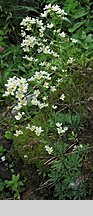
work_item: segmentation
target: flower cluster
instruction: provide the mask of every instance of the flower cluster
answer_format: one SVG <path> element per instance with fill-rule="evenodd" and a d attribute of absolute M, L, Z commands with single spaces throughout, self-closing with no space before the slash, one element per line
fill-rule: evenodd
<path fill-rule="evenodd" d="M 67 62 L 67 64 L 70 64 L 74 62 L 75 60 L 75 59 L 70 57 Z"/>
<path fill-rule="evenodd" d="M 27 17 L 22 20 L 21 25 L 21 35 L 23 39 L 21 45 L 22 48 L 25 54 L 23 58 L 29 61 L 29 68 L 31 67 L 32 71 L 30 70 L 31 73 L 28 72 L 28 79 L 23 78 L 14 76 L 14 77 L 8 79 L 8 83 L 4 85 L 7 88 L 3 96 L 12 96 L 13 100 L 15 103 L 12 111 L 16 120 L 18 121 L 26 115 L 26 111 L 25 106 L 29 104 L 30 110 L 34 106 L 37 115 L 39 110 L 41 114 L 41 109 L 46 108 L 56 112 L 57 107 L 55 99 L 55 95 L 60 92 L 60 97 L 56 99 L 64 101 L 65 97 L 62 87 L 62 83 L 63 83 L 67 76 L 67 72 L 66 65 L 73 63 L 75 60 L 73 57 L 67 56 L 64 63 L 63 52 L 66 48 L 65 43 L 71 43 L 71 46 L 79 41 L 75 40 L 77 39 L 68 38 L 67 34 L 63 30 L 63 23 L 66 19 L 67 13 L 57 5 L 47 4 L 49 5 L 45 5 L 44 12 L 40 14 L 40 18 L 35 18 Z M 35 136 L 40 136 L 44 131 L 41 126 L 30 125 L 29 122 L 26 128 L 37 135 Z M 61 135 L 65 133 L 68 129 L 68 127 L 62 127 L 62 123 L 57 122 L 56 125 L 57 129 L 57 133 Z M 49 145 L 45 145 L 45 148 L 49 155 L 53 152 L 53 147 L 49 147 Z M 16 138 L 24 133 L 20 130 L 16 130 L 15 134 Z"/>
<path fill-rule="evenodd" d="M 28 124 L 26 128 L 27 129 L 32 130 L 30 131 L 34 131 L 37 136 L 41 136 L 40 135 L 44 130 L 43 131 L 40 125 L 39 127 L 34 125 L 30 126 L 30 124 Z"/>
<path fill-rule="evenodd" d="M 65 97 L 65 95 L 63 93 L 60 97 L 60 99 L 64 101 Z"/>
<path fill-rule="evenodd" d="M 48 145 L 45 145 L 45 149 L 48 153 L 50 155 L 53 151 L 53 147 L 49 147 Z"/>
<path fill-rule="evenodd" d="M 58 134 L 62 134 L 66 132 L 68 130 L 68 126 L 67 128 L 66 126 L 62 128 L 62 123 L 57 122 L 56 124 L 57 128 L 57 130 Z"/>
<path fill-rule="evenodd" d="M 40 70 L 39 73 L 37 70 L 34 75 L 35 76 L 33 76 L 27 80 L 30 81 L 36 81 L 40 83 L 44 80 L 51 80 L 51 74 L 47 73 L 49 72 L 43 71 Z"/>
<path fill-rule="evenodd" d="M 64 20 L 65 18 L 65 17 L 67 14 L 65 11 L 60 8 L 60 6 L 56 5 L 58 4 L 54 5 L 48 4 L 50 5 L 45 5 L 44 12 L 45 13 L 41 13 L 41 17 L 47 17 L 48 14 L 52 12 L 56 12 L 54 13 L 58 15 L 58 16 L 63 18 Z"/>
<path fill-rule="evenodd" d="M 15 132 L 14 136 L 18 137 L 18 136 L 23 134 L 24 133 L 20 130 L 16 130 L 16 134 Z"/>
<path fill-rule="evenodd" d="M 26 93 L 28 88 L 28 84 L 26 80 L 27 79 L 20 77 L 22 78 L 18 78 L 15 76 L 11 78 L 10 77 L 7 84 L 4 85 L 7 87 L 7 92 L 6 90 L 3 96 L 7 96 L 10 95 L 14 96 L 14 95 L 16 91 L 16 99 L 17 97 L 20 101 L 24 96 L 24 93 Z"/>
<path fill-rule="evenodd" d="M 13 97 L 16 101 L 17 106 L 16 104 L 13 108 L 13 110 L 15 110 L 17 111 L 17 115 L 15 116 L 16 120 L 20 120 L 25 113 L 24 112 L 20 113 L 19 110 L 23 107 L 27 105 L 27 101 L 26 96 L 25 96 L 28 90 L 28 83 L 25 78 L 18 78 L 15 76 L 11 78 L 10 77 L 7 84 L 4 85 L 8 88 L 7 89 L 3 95 L 4 96 L 9 96 L 9 95 L 13 96 Z"/>
<path fill-rule="evenodd" d="M 51 55 L 56 58 L 59 58 L 60 56 L 57 51 L 57 47 L 55 46 L 55 42 L 51 41 L 52 38 L 54 34 L 58 36 L 57 37 L 61 38 L 65 38 L 66 35 L 65 32 L 61 31 L 62 20 L 66 19 L 66 17 L 67 13 L 57 5 L 53 5 L 49 4 L 50 5 L 46 5 L 44 9 L 44 13 L 41 13 L 40 17 L 38 18 L 32 18 L 27 16 L 25 19 L 23 19 L 20 25 L 21 25 L 21 34 L 23 38 L 23 40 L 21 44 L 21 46 L 26 53 L 28 52 L 34 53 L 33 50 L 37 49 L 38 54 L 42 54 L 42 53 L 46 55 Z M 32 56 L 25 55 L 24 58 L 30 61 L 35 61 L 34 57 Z M 54 17 L 52 16 L 56 16 L 59 21 L 59 25 L 54 22 L 52 18 Z M 49 23 L 46 19 L 46 23 L 45 21 L 45 17 L 47 18 L 47 15 L 50 14 L 50 19 Z M 49 31 L 51 31 L 51 35 L 50 40 L 48 35 L 48 33 L 49 35 Z M 52 32 L 51 30 L 52 28 Z"/>
<path fill-rule="evenodd" d="M 21 47 L 23 47 L 24 52 L 29 52 L 31 47 L 32 49 L 36 43 L 36 38 L 33 36 L 27 35 L 21 44 Z"/>

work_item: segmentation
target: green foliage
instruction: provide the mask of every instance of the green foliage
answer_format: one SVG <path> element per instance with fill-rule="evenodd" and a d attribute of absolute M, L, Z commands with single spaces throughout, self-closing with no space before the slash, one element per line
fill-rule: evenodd
<path fill-rule="evenodd" d="M 3 40 L 5 44 L 6 45 L 2 44 L 3 51 L 2 49 L 2 52 L 0 54 L 1 72 L 0 70 L 0 91 L 4 92 L 4 83 L 6 83 L 8 78 L 10 77 L 18 74 L 19 75 L 23 74 L 23 76 L 27 74 L 27 72 L 28 72 L 26 67 L 26 63 L 24 59 L 22 59 L 22 51 L 18 45 L 16 46 L 12 44 L 10 45 L 12 46 L 8 46 L 6 43 L 5 34 L 3 38 Z"/>
<path fill-rule="evenodd" d="M 24 126 L 22 129 L 23 133 L 24 134 L 17 137 L 14 137 L 14 146 L 15 150 L 19 153 L 18 154 L 24 162 L 24 163 L 28 164 L 32 164 L 36 166 L 37 170 L 39 168 L 41 171 L 44 167 L 44 163 L 46 160 L 47 156 L 46 152 L 44 148 L 45 144 L 44 137 L 43 139 L 37 138 L 34 134 L 27 130 L 26 131 Z"/>
<path fill-rule="evenodd" d="M 8 124 L 8 128 L 5 133 L 5 138 L 10 140 L 13 139 L 13 146 L 12 151 L 17 151 L 17 156 L 16 161 L 19 157 L 25 165 L 34 165 L 35 169 L 44 176 L 46 176 L 48 182 L 54 190 L 53 198 L 60 199 L 85 199 L 86 195 L 86 190 L 82 175 L 82 169 L 83 159 L 87 152 L 88 147 L 84 141 L 79 141 L 80 135 L 85 126 L 87 109 L 86 106 L 86 94 L 86 83 L 88 78 L 85 70 L 87 65 L 93 60 L 92 54 L 93 52 L 93 38 L 92 34 L 93 28 L 92 24 L 91 5 L 89 0 L 82 1 L 68 0 L 58 1 L 54 0 L 42 1 L 25 1 L 9 0 L 1 1 L 1 14 L 0 21 L 1 25 L 0 36 L 0 44 L 1 48 L 0 52 L 1 60 L 0 85 L 0 92 L 1 94 L 5 92 L 5 84 L 8 78 L 15 76 L 28 79 L 38 71 L 45 70 L 50 73 L 52 78 L 50 82 L 50 86 L 56 86 L 57 90 L 55 93 L 43 88 L 44 81 L 40 83 L 36 81 L 31 83 L 29 91 L 23 98 L 29 96 L 29 101 L 26 107 L 22 107 L 22 111 L 26 111 L 22 120 L 17 122 L 14 118 L 13 112 L 10 108 L 12 126 Z M 29 51 L 29 55 L 34 58 L 34 62 L 27 62 L 23 57 L 23 52 L 20 46 L 21 41 L 20 34 L 20 29 L 19 24 L 25 16 L 38 17 L 43 7 L 47 3 L 56 4 L 58 3 L 68 14 L 66 19 L 62 21 L 55 16 L 49 16 L 46 22 L 44 17 L 44 24 L 48 23 L 49 19 L 56 26 L 57 30 L 59 28 L 66 33 L 66 38 L 62 37 L 59 41 L 58 35 L 53 35 L 53 31 L 51 29 L 47 29 L 44 36 L 47 39 L 49 46 L 52 41 L 51 49 L 52 49 L 59 54 L 58 59 L 42 52 L 38 53 L 37 50 L 37 44 L 33 49 Z M 20 195 L 23 190 L 24 183 L 20 179 L 20 174 L 14 175 L 13 173 L 11 180 L 0 181 L 0 190 L 2 193 L 2 197 L 11 197 L 14 199 L 20 199 Z M 49 107 L 46 107 L 43 111 L 36 106 L 32 106 L 31 102 L 33 91 L 39 89 L 41 94 L 39 100 L 48 95 L 49 103 Z M 38 138 L 34 132 L 26 129 L 27 123 L 30 121 L 32 125 L 42 126 L 44 132 Z M 9 98 L 4 101 L 3 97 L 1 95 L 1 100 L 5 106 L 10 105 L 14 107 L 17 103 L 17 98 L 15 99 L 13 94 L 13 99 Z M 60 134 L 57 132 L 56 122 L 62 123 L 62 127 L 68 126 L 68 132 Z M 34 28 L 31 34 L 38 38 L 39 33 L 38 26 L 37 29 Z M 45 149 L 45 144 L 53 148 L 52 154 L 49 154 Z M 22 130 L 23 134 L 18 136 L 13 135 L 18 128 Z M 71 64 L 67 64 L 69 57 L 76 58 Z M 60 101 L 61 92 L 65 94 L 65 100 Z M 0 156 L 2 156 L 5 150 L 1 145 L 0 150 Z M 77 43 L 70 42 L 73 39 L 79 39 Z M 57 78 L 61 78 L 62 82 L 58 85 Z M 40 63 L 46 61 L 46 65 L 41 67 Z M 50 67 L 56 66 L 58 70 L 54 71 Z M 57 109 L 52 109 L 52 105 L 57 105 Z M 51 63 L 48 69 L 47 67 L 47 63 Z M 25 32 L 29 35 L 29 30 Z M 39 38 L 39 42 L 44 40 Z M 41 182 L 45 181 L 42 177 Z M 48 46 L 46 42 L 44 46 Z"/>
<path fill-rule="evenodd" d="M 12 133 L 10 132 L 12 131 L 6 131 L 5 134 L 5 138 L 8 139 L 12 139 L 13 137 Z"/>
<path fill-rule="evenodd" d="M 0 192 L 2 192 L 3 191 L 5 186 L 5 182 L 1 181 L 0 182 Z"/>
<path fill-rule="evenodd" d="M 10 192 L 11 190 L 11 199 L 20 199 L 20 195 L 24 190 L 24 185 L 23 181 L 20 180 L 20 176 L 19 172 L 16 176 L 15 174 L 12 175 L 12 179 L 10 180 L 8 180 L 0 181 L 0 192 L 2 192 L 2 196 L 3 196 L 3 192 L 4 194 L 7 189 L 8 188 Z M 8 196 L 8 193 L 6 193 L 6 196 Z"/>
<path fill-rule="evenodd" d="M 73 152 L 69 154 L 68 153 L 66 157 L 63 152 L 62 153 L 63 146 L 61 150 L 59 147 L 58 152 L 58 160 L 54 160 L 51 164 L 50 172 L 48 176 L 49 176 L 50 180 L 49 181 L 54 189 L 54 195 L 56 198 L 57 199 L 61 200 L 67 199 L 74 200 L 78 199 L 82 199 L 85 197 L 86 193 L 86 189 L 84 184 L 82 180 L 80 180 L 81 174 L 82 158 L 80 157 L 79 152 L 77 153 Z M 62 145 L 64 145 L 63 143 Z"/>
<path fill-rule="evenodd" d="M 5 41 L 6 37 L 4 37 L 5 35 L 4 31 L 0 30 L 0 46 L 5 46 L 6 45 Z"/>
<path fill-rule="evenodd" d="M 73 130 L 77 132 L 78 131 L 84 127 L 84 118 L 79 115 L 73 114 L 72 112 L 64 113 L 66 112 L 62 113 L 60 112 L 55 115 L 55 113 L 52 113 L 50 116 L 49 121 L 49 125 L 50 123 L 53 128 L 56 122 L 63 122 L 61 123 L 65 126 L 66 125 Z"/>
<path fill-rule="evenodd" d="M 20 179 L 20 174 L 14 175 L 13 173 L 12 178 L 12 180 L 8 181 L 9 180 L 5 180 L 6 188 L 9 188 L 11 191 L 12 189 L 12 191 L 14 194 L 14 199 L 20 199 L 20 194 L 23 190 L 23 185 L 24 185 L 22 181 Z"/>
<path fill-rule="evenodd" d="M 10 43 L 12 42 L 14 44 L 20 44 L 20 30 L 19 26 L 21 21 L 24 17 L 33 15 L 34 16 L 38 15 L 39 5 L 39 1 L 29 0 L 24 1 L 22 0 L 7 0 L 0 0 L 0 10 L 1 14 L 0 19 L 0 26 L 3 30 L 4 28 L 5 36 L 6 34 L 8 41 L 6 42 Z"/>
<path fill-rule="evenodd" d="M 6 150 L 1 144 L 0 149 L 0 156 L 4 155 L 3 154 L 4 152 L 5 154 Z"/>

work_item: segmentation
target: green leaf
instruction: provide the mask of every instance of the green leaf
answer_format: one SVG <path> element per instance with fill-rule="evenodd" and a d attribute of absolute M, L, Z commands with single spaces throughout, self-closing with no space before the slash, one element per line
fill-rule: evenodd
<path fill-rule="evenodd" d="M 26 72 L 25 68 L 19 65 L 18 67 L 21 71 Z"/>
<path fill-rule="evenodd" d="M 13 6 L 11 7 L 17 11 L 17 10 L 21 10 L 32 11 L 38 13 L 40 13 L 33 7 L 21 6 L 15 7 L 17 6 Z"/>
<path fill-rule="evenodd" d="M 0 30 L 0 35 L 4 35 L 4 31 Z"/>
<path fill-rule="evenodd" d="M 7 53 L 3 54 L 3 58 L 4 58 L 12 53 L 12 51 L 8 51 L 10 52 L 5 52 Z"/>
<path fill-rule="evenodd" d="M 86 32 L 84 31 L 82 31 L 82 39 L 85 39 L 86 37 Z"/>
<path fill-rule="evenodd" d="M 78 28 L 84 24 L 84 20 L 83 22 L 79 22 L 77 23 L 72 27 L 68 29 L 69 32 L 73 32 L 78 29 Z"/>
<path fill-rule="evenodd" d="M 0 37 L 0 42 L 3 41 L 4 38 L 1 36 Z"/>
<path fill-rule="evenodd" d="M 67 18 L 65 18 L 65 21 L 71 24 L 73 23 Z"/>
<path fill-rule="evenodd" d="M 92 35 L 93 34 L 89 34 L 86 38 L 85 42 L 88 43 L 90 43 L 91 41 L 91 44 L 93 40 Z"/>
<path fill-rule="evenodd" d="M 10 131 L 6 131 L 5 134 L 5 138 L 8 139 L 12 139 L 12 133 Z"/>
<path fill-rule="evenodd" d="M 82 17 L 86 15 L 87 13 L 88 15 L 88 12 L 80 11 L 79 13 L 74 16 L 74 20 Z"/>
<path fill-rule="evenodd" d="M 5 184 L 4 182 L 0 182 L 0 192 L 3 191 Z"/>

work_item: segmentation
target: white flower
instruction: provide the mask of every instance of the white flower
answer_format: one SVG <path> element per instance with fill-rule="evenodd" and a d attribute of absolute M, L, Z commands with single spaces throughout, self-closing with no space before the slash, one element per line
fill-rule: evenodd
<path fill-rule="evenodd" d="M 54 57 L 60 58 L 60 57 L 57 53 L 52 50 L 51 53 L 51 55 L 52 53 Z"/>
<path fill-rule="evenodd" d="M 20 100 L 19 104 L 20 108 L 22 106 L 26 106 L 27 105 L 27 101 L 25 97 L 24 99 Z"/>
<path fill-rule="evenodd" d="M 46 66 L 46 62 L 44 61 L 38 64 L 41 66 Z"/>
<path fill-rule="evenodd" d="M 31 130 L 30 124 L 28 124 L 26 128 L 26 129 L 30 129 Z"/>
<path fill-rule="evenodd" d="M 61 14 L 63 15 L 67 15 L 67 13 L 63 10 L 61 10 Z"/>
<path fill-rule="evenodd" d="M 62 123 L 57 122 L 56 125 L 58 127 L 62 126 Z"/>
<path fill-rule="evenodd" d="M 43 34 L 46 28 L 45 26 L 41 26 L 39 30 L 40 34 L 45 35 Z"/>
<path fill-rule="evenodd" d="M 23 93 L 27 92 L 28 84 L 29 83 L 23 83 L 19 84 L 19 88 L 18 91 L 21 92 L 25 92 Z"/>
<path fill-rule="evenodd" d="M 44 107 L 48 107 L 48 103 L 44 103 Z"/>
<path fill-rule="evenodd" d="M 22 115 L 25 115 L 25 112 L 22 112 Z"/>
<path fill-rule="evenodd" d="M 34 57 L 34 62 L 38 62 L 38 58 L 35 59 Z"/>
<path fill-rule="evenodd" d="M 75 60 L 75 59 L 70 57 L 67 62 L 67 64 L 70 64 L 74 62 Z"/>
<path fill-rule="evenodd" d="M 36 127 L 34 126 L 36 125 L 32 125 L 30 129 L 32 130 L 30 131 L 34 131 Z"/>
<path fill-rule="evenodd" d="M 54 110 L 58 108 L 57 107 L 56 105 L 52 105 L 52 107 Z"/>
<path fill-rule="evenodd" d="M 73 188 L 75 187 L 75 183 L 73 182 L 72 182 L 68 185 Z"/>
<path fill-rule="evenodd" d="M 14 95 L 14 91 L 16 90 L 18 83 L 17 85 L 17 80 L 15 76 L 13 78 L 9 78 L 8 81 L 8 83 L 4 85 L 8 88 L 7 89 L 8 93 L 12 95 Z"/>
<path fill-rule="evenodd" d="M 4 161 L 6 160 L 4 155 L 3 157 L 2 155 L 1 160 Z"/>
<path fill-rule="evenodd" d="M 76 39 L 71 38 L 72 43 L 77 43 L 79 41 Z"/>
<path fill-rule="evenodd" d="M 47 17 L 48 13 L 48 11 L 44 11 L 44 13 L 41 13 L 41 17 Z"/>
<path fill-rule="evenodd" d="M 47 74 L 45 78 L 48 80 L 51 80 L 50 74 Z"/>
<path fill-rule="evenodd" d="M 18 136 L 23 134 L 24 133 L 20 130 L 16 130 L 16 134 L 15 132 L 14 136 L 18 137 Z"/>
<path fill-rule="evenodd" d="M 36 130 L 35 129 L 35 125 L 30 126 L 30 124 L 28 124 L 26 128 L 27 129 L 31 130 L 32 131 Z"/>
<path fill-rule="evenodd" d="M 34 79 L 41 80 L 39 79 L 43 78 L 42 73 L 38 72 L 36 72 L 34 76 L 36 78 Z"/>
<path fill-rule="evenodd" d="M 40 27 L 44 26 L 43 25 L 43 24 L 42 20 L 36 19 L 36 24 Z"/>
<path fill-rule="evenodd" d="M 68 71 L 66 69 L 64 70 L 63 68 L 62 71 L 63 73 Z"/>
<path fill-rule="evenodd" d="M 26 155 L 24 155 L 24 158 L 28 158 L 28 156 Z"/>
<path fill-rule="evenodd" d="M 10 88 L 7 88 L 8 93 L 12 95 L 14 95 L 14 89 L 12 87 L 8 87 Z"/>
<path fill-rule="evenodd" d="M 30 57 L 26 55 L 22 58 L 26 59 L 31 62 L 33 61 L 33 57 L 32 56 Z"/>
<path fill-rule="evenodd" d="M 56 66 L 52 66 L 51 69 L 55 71 L 56 71 L 57 67 Z"/>
<path fill-rule="evenodd" d="M 40 103 L 39 101 L 38 106 L 40 109 L 41 109 L 48 106 L 48 103 Z"/>
<path fill-rule="evenodd" d="M 28 82 L 35 81 L 35 77 L 33 75 L 32 77 L 27 80 L 30 81 Z"/>
<path fill-rule="evenodd" d="M 64 80 L 62 78 L 58 78 L 57 80 L 58 84 Z"/>
<path fill-rule="evenodd" d="M 61 10 L 59 6 L 56 4 L 57 5 L 52 5 L 52 9 L 53 11 L 57 11 Z"/>
<path fill-rule="evenodd" d="M 46 61 L 46 66 L 49 70 L 49 68 L 51 65 L 51 63 L 47 62 Z"/>
<path fill-rule="evenodd" d="M 63 129 L 65 131 L 69 130 L 67 129 L 69 128 L 65 126 Z"/>
<path fill-rule="evenodd" d="M 47 47 L 43 46 L 43 52 L 46 54 L 51 54 L 51 51 L 49 46 L 45 46 Z"/>
<path fill-rule="evenodd" d="M 29 49 L 34 47 L 34 46 L 36 43 L 36 37 L 28 35 L 25 37 L 25 40 L 24 38 L 21 44 L 21 47 L 23 47 L 24 52 L 29 52 Z"/>
<path fill-rule="evenodd" d="M 81 148 L 83 148 L 83 145 L 81 144 L 78 146 Z"/>
<path fill-rule="evenodd" d="M 32 97 L 34 98 L 31 100 L 32 105 L 38 105 L 39 103 L 39 102 L 36 97 Z"/>
<path fill-rule="evenodd" d="M 35 24 L 36 22 L 35 18 L 30 19 L 32 18 L 30 17 L 27 16 L 27 17 L 23 19 L 20 25 L 25 27 L 28 26 L 32 26 L 29 24 Z"/>
<path fill-rule="evenodd" d="M 40 94 L 40 91 L 38 89 L 34 91 L 34 94 L 37 98 Z"/>
<path fill-rule="evenodd" d="M 45 131 L 43 129 L 42 131 L 41 125 L 40 127 L 36 127 L 35 130 L 36 135 L 39 136 L 40 136 L 41 132 Z"/>
<path fill-rule="evenodd" d="M 57 128 L 58 134 L 60 134 L 64 133 L 64 129 L 63 131 L 62 127 L 58 127 L 60 128 Z"/>
<path fill-rule="evenodd" d="M 26 79 L 21 77 L 22 78 L 17 78 L 17 83 L 19 87 L 21 84 L 26 85 L 24 84 L 28 85 Z"/>
<path fill-rule="evenodd" d="M 54 86 L 50 86 L 51 91 L 54 92 L 56 91 L 56 87 Z"/>
<path fill-rule="evenodd" d="M 46 4 L 44 10 L 52 9 L 51 8 L 51 3 L 47 5 Z"/>
<path fill-rule="evenodd" d="M 36 23 L 36 19 L 34 18 L 32 18 L 30 22 L 32 23 L 30 24 L 35 24 Z"/>
<path fill-rule="evenodd" d="M 59 34 L 60 36 L 60 37 L 64 38 L 66 36 L 65 32 L 63 32 Z"/>
<path fill-rule="evenodd" d="M 22 29 L 21 32 L 21 36 L 24 37 L 26 36 L 26 31 L 25 33 Z"/>
<path fill-rule="evenodd" d="M 21 92 L 18 92 L 17 90 L 16 95 L 15 97 L 19 99 L 17 100 L 21 100 L 24 96 L 25 95 Z"/>
<path fill-rule="evenodd" d="M 17 110 L 17 111 L 21 109 L 22 106 L 20 102 L 17 104 L 18 105 L 14 107 L 13 110 Z"/>
<path fill-rule="evenodd" d="M 66 132 L 68 129 L 68 127 L 61 128 L 63 127 L 59 126 L 60 124 L 57 125 L 58 129 L 57 127 L 58 134 L 62 134 Z"/>
<path fill-rule="evenodd" d="M 47 82 L 45 82 L 43 86 L 46 88 L 49 88 L 49 83 Z"/>
<path fill-rule="evenodd" d="M 41 110 L 44 106 L 44 104 L 43 103 L 39 103 L 38 106 Z"/>
<path fill-rule="evenodd" d="M 53 147 L 49 147 L 48 145 L 45 145 L 45 148 L 49 155 L 50 154 L 53 152 Z"/>
<path fill-rule="evenodd" d="M 60 97 L 60 99 L 64 101 L 65 97 L 65 95 L 63 93 Z"/>
<path fill-rule="evenodd" d="M 48 22 L 47 27 L 47 28 L 51 28 L 50 29 L 54 26 L 53 23 L 49 24 Z"/>
<path fill-rule="evenodd" d="M 22 117 L 22 115 L 19 111 L 18 113 L 15 117 L 16 120 L 20 120 Z"/>
<path fill-rule="evenodd" d="M 47 96 L 45 96 L 42 98 L 45 102 L 47 100 Z"/>
<path fill-rule="evenodd" d="M 11 94 L 7 91 L 4 91 L 6 92 L 2 95 L 5 97 L 6 97 Z"/>

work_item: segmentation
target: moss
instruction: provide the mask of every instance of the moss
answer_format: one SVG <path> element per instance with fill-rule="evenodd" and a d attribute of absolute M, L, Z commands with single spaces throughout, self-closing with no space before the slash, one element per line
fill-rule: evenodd
<path fill-rule="evenodd" d="M 14 149 L 17 150 L 17 151 L 19 155 L 25 163 L 30 164 L 30 163 L 36 165 L 37 168 L 43 167 L 44 166 L 44 162 L 46 161 L 48 156 L 46 151 L 44 147 L 45 147 L 45 142 L 43 142 L 43 140 L 44 138 L 40 140 L 40 137 L 36 137 L 35 133 L 30 131 L 31 130 L 26 130 L 25 127 L 22 127 L 23 135 L 19 135 L 18 137 L 14 137 L 13 141 L 14 145 Z"/>

